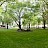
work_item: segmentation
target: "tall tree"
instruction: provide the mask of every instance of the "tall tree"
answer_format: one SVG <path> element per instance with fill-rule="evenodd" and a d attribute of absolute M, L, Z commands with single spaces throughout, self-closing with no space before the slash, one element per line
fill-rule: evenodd
<path fill-rule="evenodd" d="M 48 2 L 47 0 L 41 0 L 40 2 L 39 0 L 41 7 L 40 5 L 41 9 L 40 10 L 42 13 L 41 12 L 43 20 L 44 29 L 45 29 L 46 19 L 46 14 L 48 13 L 44 13 L 48 10 L 48 4 L 47 6 Z"/>
<path fill-rule="evenodd" d="M 29 12 L 27 13 L 26 13 L 22 16 L 23 20 L 23 24 L 26 25 L 27 25 L 27 30 L 30 30 L 30 27 L 32 20 L 33 13 Z"/>
<path fill-rule="evenodd" d="M 12 8 L 13 13 L 16 14 L 15 17 L 17 20 L 15 20 L 15 21 L 21 31 L 21 17 L 23 13 L 22 14 L 23 10 L 24 6 L 25 7 L 23 3 L 21 2 L 15 2 L 17 3 L 12 3 L 8 5 L 11 10 Z"/>
<path fill-rule="evenodd" d="M 7 25 L 7 29 L 8 29 L 8 25 L 12 23 L 13 21 L 13 20 L 7 12 L 4 12 L 3 15 L 3 19 L 2 19 L 5 25 L 6 24 Z"/>

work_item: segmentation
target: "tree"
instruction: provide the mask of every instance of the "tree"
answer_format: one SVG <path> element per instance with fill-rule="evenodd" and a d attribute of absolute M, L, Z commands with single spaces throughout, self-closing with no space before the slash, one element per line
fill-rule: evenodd
<path fill-rule="evenodd" d="M 37 17 L 38 29 L 39 27 L 40 22 L 41 24 L 42 18 L 42 17 Z"/>
<path fill-rule="evenodd" d="M 33 13 L 29 12 L 26 13 L 22 16 L 23 20 L 23 24 L 26 25 L 27 25 L 27 30 L 31 31 L 30 30 L 30 25 L 32 21 L 32 19 Z"/>
<path fill-rule="evenodd" d="M 13 21 L 13 19 L 9 16 L 11 15 L 6 12 L 3 12 L 3 17 L 2 21 L 5 22 L 3 23 L 7 25 L 7 29 L 8 29 L 8 25 L 12 23 Z"/>
<path fill-rule="evenodd" d="M 27 2 L 19 2 L 15 0 L 15 1 L 12 2 L 7 0 L 5 1 L 7 2 L 7 9 L 8 11 L 6 11 L 9 14 L 10 17 L 12 17 L 13 19 L 16 23 L 21 31 L 21 25 L 22 25 L 21 22 L 23 21 L 21 19 L 23 19 L 21 17 L 24 16 L 24 12 L 26 14 L 27 13 L 27 15 L 26 16 L 29 16 L 27 18 L 30 20 L 31 17 L 31 14 L 34 14 L 35 17 L 38 13 L 39 12 L 39 7 L 40 7 L 39 3 L 37 3 L 34 5 L 34 2 L 33 3 L 30 3 L 30 0 L 27 1 Z M 29 11 L 30 13 L 28 14 L 27 12 Z M 29 28 L 30 28 L 30 23 L 29 23 Z M 24 9 L 27 9 L 27 12 Z M 33 12 L 31 13 L 31 12 Z M 16 2 L 15 2 L 16 1 Z M 8 12 L 9 11 L 9 12 Z M 22 12 L 23 12 L 23 13 Z"/>
<path fill-rule="evenodd" d="M 7 4 L 4 3 L 5 5 L 2 12 L 1 11 L 2 17 L 2 22 L 6 24 L 7 25 L 7 29 L 8 29 L 8 25 L 12 22 L 13 22 L 13 19 L 11 17 L 12 15 L 10 14 L 13 14 L 10 8 L 9 10 L 7 7 Z M 6 3 L 7 3 L 7 2 L 6 1 Z"/>
<path fill-rule="evenodd" d="M 25 7 L 23 3 L 21 2 L 17 2 L 15 3 L 9 4 L 8 6 L 11 10 L 12 8 L 13 13 L 17 15 L 15 15 L 16 20 L 15 21 L 21 31 L 21 19 L 23 8 Z"/>
<path fill-rule="evenodd" d="M 48 13 L 44 13 L 48 10 L 48 4 L 47 0 L 40 0 L 43 2 L 40 2 L 40 8 L 41 6 L 40 11 L 42 15 L 43 21 L 43 23 L 44 27 L 43 27 L 45 30 L 46 18 L 46 14 Z"/>

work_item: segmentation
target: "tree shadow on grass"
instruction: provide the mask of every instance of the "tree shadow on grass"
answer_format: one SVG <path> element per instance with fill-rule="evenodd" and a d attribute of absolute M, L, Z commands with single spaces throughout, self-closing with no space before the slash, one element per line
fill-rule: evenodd
<path fill-rule="evenodd" d="M 30 30 L 18 29 L 17 32 L 33 32 L 33 30 Z"/>

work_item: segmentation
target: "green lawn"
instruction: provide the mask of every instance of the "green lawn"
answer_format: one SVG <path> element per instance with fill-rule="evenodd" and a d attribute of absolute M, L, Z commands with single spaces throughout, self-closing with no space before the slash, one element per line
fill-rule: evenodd
<path fill-rule="evenodd" d="M 33 31 L 31 32 L 18 32 L 14 29 L 7 29 L 9 30 L 5 29 L 0 29 L 0 48 L 48 48 L 48 29 L 43 30 L 45 29 L 33 29 Z"/>

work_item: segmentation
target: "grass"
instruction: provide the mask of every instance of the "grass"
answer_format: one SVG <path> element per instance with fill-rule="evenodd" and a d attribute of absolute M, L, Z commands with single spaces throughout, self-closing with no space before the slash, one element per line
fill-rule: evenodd
<path fill-rule="evenodd" d="M 48 48 L 48 29 L 43 30 L 45 29 L 33 29 L 33 31 L 31 32 L 17 32 L 16 29 L 7 29 L 9 30 L 5 29 L 0 29 L 0 48 Z"/>

